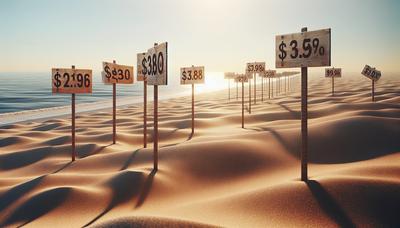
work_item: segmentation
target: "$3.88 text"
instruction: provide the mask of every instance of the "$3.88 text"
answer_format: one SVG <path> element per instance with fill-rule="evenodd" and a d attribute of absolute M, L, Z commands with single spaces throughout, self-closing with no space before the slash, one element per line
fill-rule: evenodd
<path fill-rule="evenodd" d="M 201 70 L 189 70 L 185 71 L 185 69 L 182 73 L 181 78 L 182 76 L 182 80 L 201 80 L 203 77 L 203 71 Z"/>

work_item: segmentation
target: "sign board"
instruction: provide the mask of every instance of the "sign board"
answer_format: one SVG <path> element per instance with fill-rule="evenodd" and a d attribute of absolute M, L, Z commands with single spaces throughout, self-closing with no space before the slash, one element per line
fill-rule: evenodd
<path fill-rule="evenodd" d="M 103 67 L 102 78 L 103 82 L 109 84 L 109 83 L 124 84 L 133 84 L 133 77 L 134 79 L 133 70 L 133 66 L 128 66 L 116 64 L 115 63 L 103 62 Z"/>
<path fill-rule="evenodd" d="M 168 57 L 167 46 L 167 42 L 166 42 L 149 49 L 142 61 L 142 72 L 147 78 L 147 85 L 167 85 L 168 74 L 167 63 Z"/>
<path fill-rule="evenodd" d="M 92 93 L 92 70 L 86 69 L 59 68 L 52 68 L 52 93 L 65 93 L 69 94 L 78 93 Z"/>
<path fill-rule="evenodd" d="M 264 73 L 264 77 L 268 78 L 272 78 L 276 76 L 276 70 L 266 70 Z"/>
<path fill-rule="evenodd" d="M 189 84 L 204 84 L 204 77 L 205 79 L 204 70 L 204 66 L 200 66 L 196 67 L 187 67 L 181 68 L 180 73 L 181 83 L 182 85 Z"/>
<path fill-rule="evenodd" d="M 331 66 L 331 29 L 323 29 L 320 30 L 305 32 L 282 35 L 276 35 L 276 68 L 310 67 Z"/>
<path fill-rule="evenodd" d="M 143 64 L 144 66 L 143 62 L 146 55 L 146 53 L 138 53 L 137 56 L 137 81 L 144 81 L 145 79 L 145 74 L 143 72 Z"/>
<path fill-rule="evenodd" d="M 242 82 L 247 83 L 249 78 L 245 76 L 247 75 L 243 74 L 237 74 L 235 80 L 235 82 L 242 83 Z"/>
<path fill-rule="evenodd" d="M 233 72 L 225 72 L 224 75 L 224 79 L 234 79 L 236 76 L 237 75 Z"/>
<path fill-rule="evenodd" d="M 376 68 L 372 68 L 368 65 L 365 65 L 365 66 L 362 72 L 361 73 L 365 76 L 372 80 L 377 81 L 379 80 L 381 76 L 381 72 L 375 69 Z"/>
<path fill-rule="evenodd" d="M 328 78 L 337 77 L 341 77 L 341 68 L 326 68 L 325 71 L 325 77 L 330 77 Z"/>
<path fill-rule="evenodd" d="M 253 63 L 247 63 L 246 68 L 246 73 L 262 73 L 265 69 L 265 62 L 255 62 Z"/>

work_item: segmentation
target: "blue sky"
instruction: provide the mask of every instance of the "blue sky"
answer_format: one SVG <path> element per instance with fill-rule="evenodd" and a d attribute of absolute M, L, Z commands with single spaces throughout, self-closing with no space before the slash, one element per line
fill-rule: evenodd
<path fill-rule="evenodd" d="M 207 71 L 243 71 L 247 61 L 266 61 L 268 68 L 274 68 L 275 35 L 297 32 L 306 25 L 309 30 L 332 28 L 332 64 L 349 72 L 360 72 L 365 63 L 375 66 L 383 72 L 399 72 L 398 65 L 400 58 L 400 1 L 370 0 L 340 0 L 336 1 L 314 0 L 294 1 L 282 0 L 278 1 L 254 0 L 156 0 L 138 1 L 119 0 L 107 1 L 99 0 L 75 1 L 40 0 L 32 1 L 0 1 L 0 72 L 48 72 L 51 67 L 68 67 L 73 64 L 80 68 L 90 68 L 96 71 L 101 71 L 101 62 L 114 59 L 121 64 L 136 65 L 136 53 L 145 51 L 156 42 L 169 41 L 169 69 L 173 74 L 179 72 L 180 67 L 194 65 L 205 65 Z"/>

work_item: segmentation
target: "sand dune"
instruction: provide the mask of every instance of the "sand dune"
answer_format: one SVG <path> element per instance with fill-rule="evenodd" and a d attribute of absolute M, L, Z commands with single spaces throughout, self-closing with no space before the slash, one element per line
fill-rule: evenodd
<path fill-rule="evenodd" d="M 345 77 L 335 81 L 336 94 L 332 97 L 330 91 L 330 80 L 314 76 L 309 79 L 309 173 L 311 181 L 306 183 L 299 181 L 300 169 L 299 155 L 300 143 L 300 99 L 298 79 L 294 80 L 294 88 L 290 93 L 275 95 L 269 100 L 266 92 L 262 103 L 260 86 L 256 104 L 252 105 L 252 114 L 245 113 L 245 129 L 241 128 L 241 100 L 235 99 L 235 90 L 231 91 L 233 99 L 227 101 L 227 90 L 196 95 L 196 133 L 191 135 L 190 96 L 161 101 L 159 105 L 159 171 L 153 172 L 152 141 L 152 103 L 149 104 L 148 148 L 142 148 L 142 106 L 138 104 L 118 109 L 117 144 L 112 146 L 111 109 L 79 114 L 76 122 L 78 159 L 71 163 L 70 144 L 70 123 L 69 116 L 50 119 L 16 123 L 0 127 L 0 226 L 67 227 L 95 226 L 100 227 L 116 226 L 151 227 L 195 227 L 218 226 L 238 227 L 299 226 L 337 227 L 368 226 L 400 227 L 400 89 L 400 80 L 395 77 L 382 77 L 377 86 L 376 102 L 371 102 L 369 80 L 357 77 Z"/>

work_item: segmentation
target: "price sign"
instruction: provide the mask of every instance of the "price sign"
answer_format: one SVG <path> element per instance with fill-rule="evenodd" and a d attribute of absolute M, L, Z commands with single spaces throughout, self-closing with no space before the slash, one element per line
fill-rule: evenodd
<path fill-rule="evenodd" d="M 330 77 L 328 78 L 337 77 L 341 77 L 341 68 L 326 68 L 325 71 L 325 77 Z"/>
<path fill-rule="evenodd" d="M 167 85 L 167 48 L 167 42 L 166 42 L 151 48 L 150 48 L 142 60 L 142 74 L 147 77 L 147 81 L 148 85 Z"/>
<path fill-rule="evenodd" d="M 145 56 L 146 58 L 146 53 L 138 53 L 137 56 L 137 81 L 144 81 L 146 77 L 146 76 L 143 72 L 143 64 L 142 66 Z"/>
<path fill-rule="evenodd" d="M 269 78 L 275 77 L 276 75 L 276 70 L 266 70 L 264 73 L 264 77 Z"/>
<path fill-rule="evenodd" d="M 119 65 L 114 63 L 104 62 L 103 63 L 103 67 L 102 78 L 104 83 L 130 84 L 134 83 L 133 82 L 133 67 L 131 66 Z"/>
<path fill-rule="evenodd" d="M 290 34 L 284 35 L 280 35 L 276 36 L 276 68 L 310 67 L 327 66 L 331 66 L 331 29 L 323 29 L 314 31 Z"/>
<path fill-rule="evenodd" d="M 375 69 L 376 68 L 372 68 L 368 65 L 365 65 L 365 66 L 362 72 L 361 73 L 365 76 L 374 81 L 378 81 L 379 80 L 381 76 L 381 72 Z"/>
<path fill-rule="evenodd" d="M 245 74 L 238 74 L 237 76 L 236 74 L 235 82 L 236 82 L 243 83 L 241 82 L 247 83 L 248 81 L 248 76 L 247 78 Z"/>
<path fill-rule="evenodd" d="M 58 68 L 52 68 L 52 93 L 92 93 L 92 70 L 84 69 L 59 68 Z"/>
<path fill-rule="evenodd" d="M 233 72 L 225 72 L 224 75 L 224 79 L 234 79 L 236 76 L 237 75 Z"/>
<path fill-rule="evenodd" d="M 189 67 L 181 68 L 180 73 L 181 80 L 181 84 L 204 84 L 204 66 L 201 66 L 197 67 Z"/>
<path fill-rule="evenodd" d="M 246 68 L 246 72 L 249 73 L 262 73 L 265 69 L 265 62 L 256 62 L 252 63 L 247 63 Z"/>

